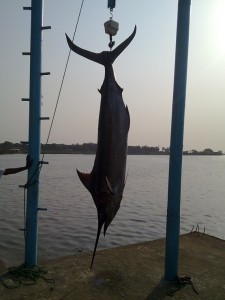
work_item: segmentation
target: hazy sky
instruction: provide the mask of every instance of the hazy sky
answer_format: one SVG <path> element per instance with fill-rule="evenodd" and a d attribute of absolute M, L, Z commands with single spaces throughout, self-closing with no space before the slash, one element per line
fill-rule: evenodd
<path fill-rule="evenodd" d="M 129 109 L 131 118 L 131 126 L 129 134 L 129 145 L 169 146 L 170 138 L 174 68 L 177 9 L 178 0 L 117 0 L 113 15 L 114 20 L 119 21 L 119 30 L 115 40 L 117 46 L 131 34 L 136 23 L 137 27 L 137 35 L 129 46 L 113 64 L 118 84 L 124 89 L 123 98 Z M 184 150 L 211 148 L 215 150 L 225 150 L 225 0 L 192 0 L 191 11 L 188 72 L 184 140 Z M 30 6 L 30 1 L 7 0 L 0 2 L 0 33 L 1 41 L 0 70 L 0 142 L 8 141 L 15 142 L 28 140 L 28 102 L 22 102 L 21 98 L 29 98 L 29 57 L 21 54 L 30 49 L 30 11 L 23 11 L 22 6 Z M 67 144 L 97 141 L 97 133 L 100 96 L 97 89 L 101 87 L 104 76 L 104 70 L 102 66 L 71 53 L 69 64 L 49 143 L 63 143 Z M 82 0 L 46 0 L 44 6 L 44 26 L 51 25 L 52 29 L 43 32 L 42 72 L 50 71 L 51 75 L 42 78 L 42 116 L 52 118 L 69 49 L 65 37 L 65 32 L 72 38 Z M 108 37 L 104 32 L 104 23 L 110 16 L 106 0 L 85 0 L 75 40 L 75 44 L 97 53 L 108 49 Z M 45 144 L 50 125 L 50 121 L 42 121 L 41 142 Z"/>

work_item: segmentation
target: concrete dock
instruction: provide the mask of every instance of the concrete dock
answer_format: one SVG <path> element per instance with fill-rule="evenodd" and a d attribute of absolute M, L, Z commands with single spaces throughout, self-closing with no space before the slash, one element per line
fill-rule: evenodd
<path fill-rule="evenodd" d="M 225 241 L 208 235 L 194 232 L 190 234 L 182 235 L 180 239 L 179 276 L 191 276 L 194 287 L 190 284 L 184 286 L 178 285 L 174 282 L 167 282 L 163 279 L 164 271 L 165 243 L 165 239 L 163 239 L 97 251 L 94 264 L 91 271 L 90 268 L 92 253 L 82 253 L 78 256 L 64 257 L 39 263 L 48 270 L 46 278 L 54 279 L 54 284 L 46 281 L 40 277 L 35 285 L 23 285 L 15 289 L 8 289 L 0 284 L 0 300 L 21 300 L 25 299 L 34 300 L 44 300 L 48 299 L 61 300 L 121 300 L 160 300 L 172 299 L 189 300 L 194 299 L 225 300 Z M 0 274 L 2 275 L 6 270 L 3 265 L 0 265 Z"/>

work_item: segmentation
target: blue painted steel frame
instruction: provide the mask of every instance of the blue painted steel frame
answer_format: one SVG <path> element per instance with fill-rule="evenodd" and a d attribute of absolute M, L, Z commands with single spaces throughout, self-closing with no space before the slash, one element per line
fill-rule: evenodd
<path fill-rule="evenodd" d="M 188 52 L 189 30 L 190 10 L 191 0 L 179 0 L 178 6 L 177 29 L 176 46 L 175 69 L 174 80 L 173 103 L 172 118 L 171 131 L 170 152 L 169 175 L 168 198 L 167 217 L 166 240 L 165 272 L 165 280 L 174 280 L 178 273 L 179 244 L 180 224 L 180 203 L 181 185 L 182 163 L 183 142 L 184 122 L 185 109 L 186 87 L 187 72 Z"/>
<path fill-rule="evenodd" d="M 33 161 L 32 167 L 28 171 L 27 207 L 26 224 L 25 256 L 25 264 L 29 266 L 37 264 L 37 251 L 38 229 L 38 211 L 39 189 L 39 171 L 38 173 L 40 156 L 40 126 L 41 104 L 41 52 L 42 20 L 42 0 L 32 0 L 31 13 L 31 33 L 30 66 L 30 96 L 29 119 L 29 154 Z"/>

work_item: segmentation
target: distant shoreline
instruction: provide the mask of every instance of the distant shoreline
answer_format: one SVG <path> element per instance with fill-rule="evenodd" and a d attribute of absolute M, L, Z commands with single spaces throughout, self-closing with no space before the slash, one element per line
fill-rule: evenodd
<path fill-rule="evenodd" d="M 92 143 L 74 144 L 69 145 L 63 144 L 58 144 L 54 143 L 52 144 L 46 144 L 48 145 L 41 144 L 41 153 L 50 154 L 96 154 L 97 144 Z M 170 147 L 148 146 L 128 146 L 128 155 L 170 155 Z M 0 143 L 0 154 L 26 154 L 28 151 L 28 144 L 23 142 L 19 143 L 3 142 L 5 143 Z M 209 148 L 207 148 L 202 151 L 194 150 L 183 151 L 183 155 L 192 156 L 220 156 L 225 154 L 221 150 L 215 151 Z"/>
<path fill-rule="evenodd" d="M 94 155 L 97 153 L 93 152 L 65 152 L 61 151 L 63 152 L 41 152 L 41 154 L 49 154 L 54 155 L 64 154 L 84 155 Z M 220 153 L 216 152 L 209 154 L 203 153 L 199 152 L 201 153 L 183 153 L 183 156 L 221 156 L 225 155 L 224 153 Z M 160 152 L 161 151 L 153 153 L 155 152 L 145 154 L 141 153 L 128 153 L 127 155 L 146 156 L 153 155 L 166 156 L 170 155 L 170 153 Z M 24 154 L 28 154 L 28 152 L 19 151 L 15 152 L 14 151 L 11 151 L 7 152 L 3 152 L 5 153 L 0 152 L 0 155 L 7 155 Z"/>

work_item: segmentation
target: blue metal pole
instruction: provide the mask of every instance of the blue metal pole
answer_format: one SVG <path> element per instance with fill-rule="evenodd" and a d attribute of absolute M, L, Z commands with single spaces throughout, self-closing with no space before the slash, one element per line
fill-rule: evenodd
<path fill-rule="evenodd" d="M 40 127 L 41 105 L 41 47 L 42 25 L 42 0 L 32 0 L 31 11 L 31 33 L 30 66 L 30 95 L 29 118 L 29 154 L 33 161 L 32 167 L 28 171 L 27 207 L 26 224 L 25 254 L 25 265 L 33 265 L 37 264 L 37 250 L 38 228 L 38 210 L 39 188 L 39 175 L 40 145 Z"/>
<path fill-rule="evenodd" d="M 188 54 L 189 26 L 191 0 L 179 0 L 178 6 L 177 29 L 176 46 L 175 65 L 174 82 L 173 101 L 172 118 L 171 131 L 170 152 L 169 175 L 168 196 L 167 219 L 166 238 L 165 273 L 165 280 L 174 280 L 178 273 L 179 244 L 180 224 L 180 203 L 181 185 L 182 163 L 183 141 L 184 122 L 185 108 L 186 88 Z"/>

